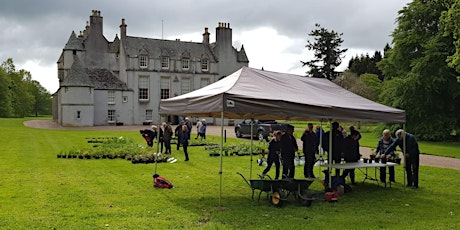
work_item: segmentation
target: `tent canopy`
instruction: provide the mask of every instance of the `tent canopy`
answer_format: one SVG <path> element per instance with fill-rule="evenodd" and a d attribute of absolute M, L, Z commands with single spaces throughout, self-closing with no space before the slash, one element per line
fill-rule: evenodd
<path fill-rule="evenodd" d="M 298 75 L 260 70 L 244 67 L 232 74 L 212 84 L 192 92 L 175 97 L 161 100 L 159 111 L 161 115 L 184 115 L 198 117 L 221 117 L 222 111 L 225 118 L 236 119 L 250 119 L 248 118 L 283 120 L 312 120 L 329 119 L 370 122 L 399 123 L 405 123 L 405 111 L 397 109 L 374 102 L 351 92 L 326 79 L 306 77 Z"/>

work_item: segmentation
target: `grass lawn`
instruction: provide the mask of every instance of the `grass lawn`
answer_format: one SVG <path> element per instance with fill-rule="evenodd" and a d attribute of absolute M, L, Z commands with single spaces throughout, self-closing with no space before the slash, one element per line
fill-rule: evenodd
<path fill-rule="evenodd" d="M 176 151 L 173 145 L 173 155 L 180 160 L 176 163 L 158 163 L 157 172 L 172 182 L 175 189 L 152 189 L 152 175 L 155 169 L 155 164 L 134 164 L 122 159 L 62 159 L 55 157 L 58 153 L 76 146 L 87 146 L 85 137 L 112 136 L 121 136 L 132 139 L 145 146 L 145 142 L 138 132 L 42 130 L 22 126 L 23 119 L 0 119 L 0 167 L 1 171 L 0 186 L 0 229 L 218 229 L 382 229 L 459 229 L 460 190 L 457 185 L 459 174 L 458 170 L 421 166 L 420 171 L 420 186 L 419 190 L 403 189 L 403 167 L 396 167 L 396 183 L 390 188 L 379 187 L 374 181 L 367 181 L 352 188 L 353 192 L 340 196 L 338 203 L 327 203 L 323 201 L 314 201 L 310 207 L 298 206 L 292 198 L 282 209 L 271 206 L 264 195 L 259 203 L 251 200 L 251 190 L 236 172 L 240 172 L 249 178 L 250 156 L 223 156 L 223 178 L 222 197 L 219 202 L 219 157 L 210 157 L 203 147 L 189 147 L 190 161 L 184 163 L 182 151 Z M 260 173 L 264 167 L 257 166 L 254 155 L 252 163 L 253 175 Z M 319 180 L 312 184 L 311 189 L 321 190 L 322 186 Z M 302 166 L 296 167 L 296 178 L 302 178 Z M 228 139 L 229 144 L 249 141 L 242 139 Z M 210 136 L 209 140 L 219 144 L 220 138 Z M 357 171 L 357 181 L 363 181 L 363 175 Z M 274 168 L 269 175 L 274 176 Z M 315 172 L 321 170 L 315 167 Z"/>

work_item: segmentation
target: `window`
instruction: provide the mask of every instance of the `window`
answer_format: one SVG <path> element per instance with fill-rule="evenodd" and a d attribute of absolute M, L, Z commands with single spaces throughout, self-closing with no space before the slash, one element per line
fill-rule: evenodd
<path fill-rule="evenodd" d="M 201 60 L 201 70 L 204 71 L 208 71 L 209 69 L 209 60 L 206 58 L 202 59 Z"/>
<path fill-rule="evenodd" d="M 141 101 L 145 101 L 149 100 L 149 76 L 139 76 L 138 82 L 139 92 L 139 100 Z"/>
<path fill-rule="evenodd" d="M 123 96 L 123 99 L 122 99 L 124 103 L 127 103 L 128 101 L 128 96 Z"/>
<path fill-rule="evenodd" d="M 164 69 L 169 69 L 169 57 L 161 57 L 161 68 Z"/>
<path fill-rule="evenodd" d="M 187 93 L 191 91 L 191 79 L 189 78 L 183 78 L 181 82 L 181 94 L 183 94 Z"/>
<path fill-rule="evenodd" d="M 182 64 L 182 69 L 185 70 L 189 70 L 190 60 L 189 58 L 183 58 L 181 62 Z"/>
<path fill-rule="evenodd" d="M 77 111 L 77 119 L 80 119 L 81 117 L 81 111 Z"/>
<path fill-rule="evenodd" d="M 153 120 L 153 110 L 148 109 L 147 111 L 146 109 L 146 121 L 148 122 L 152 122 Z"/>
<path fill-rule="evenodd" d="M 109 90 L 108 93 L 108 104 L 115 104 L 115 91 L 111 90 Z"/>
<path fill-rule="evenodd" d="M 116 110 L 108 110 L 108 115 L 107 119 L 109 123 L 114 123 L 116 122 L 115 111 Z"/>
<path fill-rule="evenodd" d="M 139 64 L 140 68 L 147 68 L 148 66 L 148 56 L 146 55 L 140 55 L 139 58 Z"/>
<path fill-rule="evenodd" d="M 166 77 L 162 77 L 160 81 L 160 85 L 161 99 L 166 99 L 170 97 L 170 79 Z"/>
<path fill-rule="evenodd" d="M 201 78 L 200 83 L 200 88 L 202 88 L 210 84 L 210 80 L 207 78 Z"/>

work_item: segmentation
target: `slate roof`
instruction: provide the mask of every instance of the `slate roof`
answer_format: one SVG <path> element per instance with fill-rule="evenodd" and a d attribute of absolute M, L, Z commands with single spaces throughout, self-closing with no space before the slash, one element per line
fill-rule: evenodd
<path fill-rule="evenodd" d="M 95 89 L 98 90 L 128 90 L 128 89 L 127 85 L 123 82 L 109 70 L 107 69 L 86 69 L 86 72 L 93 84 Z"/>
<path fill-rule="evenodd" d="M 114 53 L 118 53 L 119 51 L 120 44 L 120 40 L 118 36 L 117 34 L 114 40 L 114 41 L 109 43 L 109 52 Z"/>
<path fill-rule="evenodd" d="M 93 87 L 93 84 L 81 62 L 77 56 L 74 56 L 74 62 L 71 67 L 68 75 L 65 77 L 60 85 L 61 87 L 66 86 L 87 87 Z"/>
<path fill-rule="evenodd" d="M 107 69 L 89 68 L 84 68 L 81 62 L 77 56 L 74 56 L 75 60 L 71 67 L 68 75 L 64 79 L 61 84 L 61 87 L 67 86 L 82 87 L 92 87 L 97 90 L 128 90 L 127 85 L 118 78 L 114 73 Z"/>
<path fill-rule="evenodd" d="M 83 39 L 83 38 L 78 38 L 73 30 L 64 48 L 64 50 L 84 50 Z"/>
<path fill-rule="evenodd" d="M 249 62 L 249 61 L 245 52 L 244 47 L 242 44 L 240 51 L 237 54 L 237 61 L 240 62 Z"/>
<path fill-rule="evenodd" d="M 139 54 L 141 50 L 146 50 L 150 58 L 157 58 L 164 55 L 174 59 L 180 59 L 183 53 L 188 53 L 192 57 L 200 57 L 205 53 L 213 62 L 217 61 L 215 56 L 210 49 L 208 45 L 201 43 L 191 42 L 177 41 L 156 39 L 137 37 L 126 36 L 126 51 L 127 55 L 131 57 L 135 57 Z"/>

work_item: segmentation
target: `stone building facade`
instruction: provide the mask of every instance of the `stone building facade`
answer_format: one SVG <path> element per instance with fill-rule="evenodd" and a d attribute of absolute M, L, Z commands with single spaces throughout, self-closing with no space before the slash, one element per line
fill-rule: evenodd
<path fill-rule="evenodd" d="M 232 30 L 229 23 L 218 23 L 216 30 L 216 40 L 213 44 L 209 42 L 210 34 L 207 27 L 203 32 L 203 42 L 186 42 L 178 40 L 169 40 L 128 36 L 126 21 L 122 19 L 120 27 L 120 38 L 117 34 L 113 41 L 108 41 L 103 34 L 103 18 L 100 11 L 93 10 L 90 20 L 83 31 L 78 36 L 72 32 L 63 50 L 57 63 L 59 84 L 59 89 L 53 96 L 53 120 L 64 126 L 92 126 L 118 124 L 130 125 L 149 124 L 160 120 L 158 112 L 160 99 L 172 97 L 192 91 L 212 83 L 230 74 L 244 66 L 248 66 L 249 62 L 243 46 L 238 50 L 232 46 Z M 177 118 L 168 116 L 169 121 L 176 122 Z"/>

